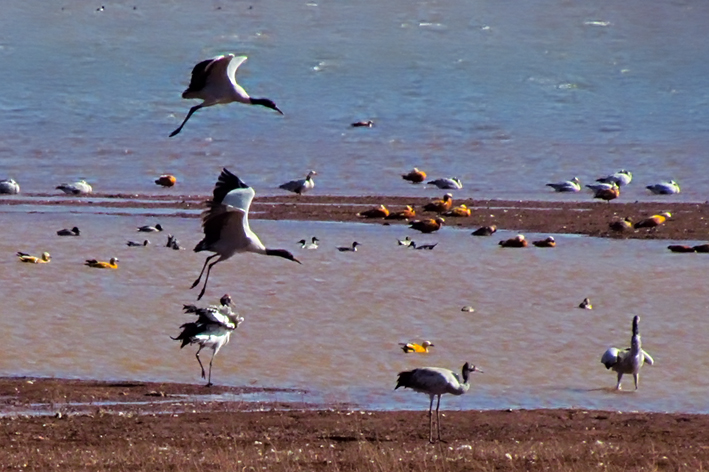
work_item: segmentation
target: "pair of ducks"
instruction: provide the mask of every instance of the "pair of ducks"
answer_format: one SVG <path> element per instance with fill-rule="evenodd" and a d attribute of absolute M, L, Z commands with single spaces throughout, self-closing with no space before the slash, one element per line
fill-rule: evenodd
<path fill-rule="evenodd" d="M 524 236 L 520 234 L 512 238 L 500 241 L 499 244 L 500 246 L 510 248 L 524 248 L 528 247 L 528 242 Z M 546 248 L 546 247 L 551 248 L 555 247 L 556 245 L 555 239 L 551 236 L 550 236 L 543 240 L 533 241 L 533 245 L 537 247 Z"/>
<path fill-rule="evenodd" d="M 33 256 L 29 254 L 18 251 L 17 255 L 20 261 L 24 263 L 31 263 L 36 264 L 49 263 L 51 260 L 51 256 L 48 252 L 44 252 L 41 256 Z M 118 268 L 117 264 L 118 260 L 117 258 L 110 258 L 112 259 L 108 262 L 99 261 L 94 259 L 86 260 L 85 265 L 90 267 L 112 269 L 116 269 Z"/>

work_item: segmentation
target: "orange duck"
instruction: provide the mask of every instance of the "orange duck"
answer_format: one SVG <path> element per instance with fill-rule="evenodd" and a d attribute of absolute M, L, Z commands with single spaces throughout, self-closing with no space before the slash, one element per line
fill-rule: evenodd
<path fill-rule="evenodd" d="M 604 200 L 609 203 L 611 199 L 612 200 L 620 196 L 620 189 L 616 184 L 612 187 L 607 189 L 603 188 L 595 191 L 593 198 L 598 198 Z"/>
<path fill-rule="evenodd" d="M 453 201 L 452 194 L 446 193 L 441 200 L 435 200 L 427 204 L 423 207 L 424 211 L 431 211 L 439 213 L 443 213 L 449 211 L 453 205 Z"/>
<path fill-rule="evenodd" d="M 440 217 L 437 217 L 433 219 L 421 220 L 417 220 L 410 223 L 410 227 L 423 233 L 431 233 L 439 230 L 443 226 L 444 219 Z"/>
<path fill-rule="evenodd" d="M 407 205 L 406 209 L 401 211 L 396 212 L 392 212 L 384 219 L 393 220 L 401 220 L 410 219 L 415 217 L 415 211 L 412 206 Z"/>
<path fill-rule="evenodd" d="M 472 232 L 471 234 L 477 236 L 489 236 L 496 232 L 497 228 L 496 225 L 491 225 L 489 226 L 483 226 Z"/>
<path fill-rule="evenodd" d="M 176 177 L 172 175 L 167 174 L 163 174 L 165 175 L 162 175 L 157 179 L 155 181 L 156 184 L 164 187 L 171 187 L 175 185 L 176 183 Z"/>
<path fill-rule="evenodd" d="M 528 246 L 528 242 L 523 235 L 519 234 L 513 238 L 505 240 L 499 241 L 499 245 L 503 247 L 516 248 L 524 248 Z"/>
<path fill-rule="evenodd" d="M 668 212 L 666 212 L 661 214 L 652 216 L 648 218 L 642 220 L 638 222 L 634 225 L 634 228 L 651 228 L 656 227 L 664 223 L 667 219 L 671 217 L 671 214 Z"/>
<path fill-rule="evenodd" d="M 390 211 L 383 205 L 359 213 L 356 215 L 360 217 L 371 218 L 385 218 L 390 215 Z"/>
<path fill-rule="evenodd" d="M 424 182 L 427 176 L 425 172 L 420 170 L 414 167 L 413 170 L 406 174 L 402 174 L 402 178 L 413 183 L 419 183 Z"/>
<path fill-rule="evenodd" d="M 450 210 L 443 213 L 444 216 L 461 217 L 467 217 L 471 216 L 471 209 L 464 204 L 462 204 L 456 207 L 455 207 Z"/>
<path fill-rule="evenodd" d="M 550 236 L 543 240 L 534 241 L 533 244 L 534 246 L 542 248 L 550 248 L 555 247 L 556 243 L 555 244 L 555 239 L 551 236 Z"/>

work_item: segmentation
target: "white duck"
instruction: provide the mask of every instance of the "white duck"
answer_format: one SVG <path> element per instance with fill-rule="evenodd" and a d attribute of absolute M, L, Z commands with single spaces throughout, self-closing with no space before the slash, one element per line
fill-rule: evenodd
<path fill-rule="evenodd" d="M 676 181 L 672 180 L 667 182 L 662 182 L 655 184 L 646 186 L 646 188 L 652 192 L 653 194 L 662 195 L 676 194 L 680 193 L 680 188 Z"/>
<path fill-rule="evenodd" d="M 614 182 L 620 187 L 627 185 L 631 182 L 632 178 L 632 172 L 623 169 L 615 173 L 595 180 L 598 182 L 605 183 L 612 183 Z"/>
<path fill-rule="evenodd" d="M 315 183 L 312 177 L 318 174 L 312 170 L 307 174 L 306 179 L 295 180 L 287 182 L 279 186 L 279 188 L 293 192 L 300 195 L 314 188 Z"/>
<path fill-rule="evenodd" d="M 442 178 L 427 182 L 431 185 L 434 185 L 440 189 L 462 189 L 462 184 L 459 178 L 451 177 L 453 178 Z"/>
<path fill-rule="evenodd" d="M 0 194 L 7 194 L 14 195 L 19 194 L 20 190 L 20 185 L 13 179 L 11 178 L 0 181 Z"/>
<path fill-rule="evenodd" d="M 71 195 L 84 195 L 92 193 L 92 186 L 84 180 L 80 180 L 71 184 L 63 183 L 55 188 L 61 190 L 66 194 Z"/>
<path fill-rule="evenodd" d="M 549 183 L 545 185 L 552 187 L 556 192 L 578 192 L 581 188 L 580 181 L 578 177 L 574 177 L 574 178 L 568 181 L 563 181 L 555 183 Z"/>

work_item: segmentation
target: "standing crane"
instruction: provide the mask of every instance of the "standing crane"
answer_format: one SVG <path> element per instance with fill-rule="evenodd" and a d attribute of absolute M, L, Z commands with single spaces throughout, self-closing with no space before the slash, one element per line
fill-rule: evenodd
<path fill-rule="evenodd" d="M 632 328 L 631 347 L 622 351 L 613 347 L 609 348 L 603 355 L 601 361 L 607 369 L 611 369 L 617 373 L 617 381 L 616 390 L 621 390 L 621 381 L 623 374 L 633 374 L 636 391 L 638 388 L 639 372 L 644 363 L 651 365 L 655 364 L 652 357 L 641 348 L 641 338 L 639 334 L 639 316 L 635 315 L 633 319 Z"/>

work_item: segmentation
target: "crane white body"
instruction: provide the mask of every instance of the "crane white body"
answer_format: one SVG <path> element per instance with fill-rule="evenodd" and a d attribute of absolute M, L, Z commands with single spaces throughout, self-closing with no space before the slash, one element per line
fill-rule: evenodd
<path fill-rule="evenodd" d="M 641 368 L 644 364 L 653 365 L 654 361 L 650 355 L 642 349 L 641 342 L 641 338 L 639 334 L 639 316 L 633 317 L 632 329 L 631 348 L 623 350 L 613 347 L 609 348 L 602 356 L 601 361 L 606 368 L 617 372 L 617 382 L 616 389 L 621 390 L 621 381 L 623 374 L 633 374 L 636 391 L 638 389 L 639 377 L 639 373 Z"/>

